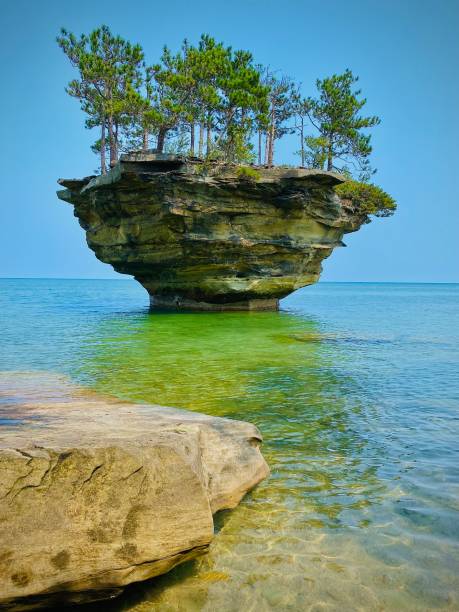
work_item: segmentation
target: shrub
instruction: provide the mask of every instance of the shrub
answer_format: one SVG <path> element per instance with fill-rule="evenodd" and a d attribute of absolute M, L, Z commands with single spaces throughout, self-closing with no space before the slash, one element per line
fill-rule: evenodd
<path fill-rule="evenodd" d="M 374 215 L 378 217 L 387 217 L 393 215 L 397 207 L 395 200 L 387 193 L 379 187 L 370 183 L 362 183 L 357 181 L 349 180 L 335 188 L 335 192 L 343 199 L 351 201 L 353 205 L 361 212 L 370 215 Z"/>
<path fill-rule="evenodd" d="M 255 182 L 261 178 L 261 174 L 256 169 L 246 166 L 239 166 L 236 171 L 237 177 L 241 180 L 243 180 L 251 182 Z"/>

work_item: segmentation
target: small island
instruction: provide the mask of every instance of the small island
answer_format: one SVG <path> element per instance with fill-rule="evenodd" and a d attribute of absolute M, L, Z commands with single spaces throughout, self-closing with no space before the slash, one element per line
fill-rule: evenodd
<path fill-rule="evenodd" d="M 102 262 L 111 264 L 117 272 L 133 275 L 149 293 L 152 307 L 166 307 L 211 310 L 276 310 L 279 300 L 299 288 L 318 281 L 322 268 L 321 263 L 337 247 L 343 246 L 343 234 L 358 230 L 369 216 L 350 200 L 338 196 L 334 188 L 347 180 L 342 175 L 318 169 L 252 167 L 233 164 L 206 163 L 202 160 L 152 152 L 138 152 L 121 156 L 121 160 L 105 175 L 80 179 L 62 179 L 58 182 L 67 189 L 58 192 L 59 198 L 73 205 L 75 215 L 86 232 L 88 245 Z"/>
<path fill-rule="evenodd" d="M 117 272 L 131 275 L 147 289 L 152 307 L 203 310 L 277 310 L 281 299 L 297 289 L 318 281 L 322 263 L 342 241 L 344 234 L 358 230 L 372 215 L 387 216 L 395 212 L 395 200 L 369 180 L 375 172 L 368 161 L 372 150 L 370 129 L 380 123 L 379 117 L 360 114 L 367 101 L 355 87 L 359 79 L 349 70 L 316 81 L 317 96 L 304 96 L 300 84 L 257 63 L 250 51 L 234 49 L 204 33 L 195 46 L 185 39 L 176 53 L 165 46 L 158 62 L 147 64 L 142 46 L 113 35 L 107 26 L 102 26 L 78 37 L 63 28 L 57 42 L 79 75 L 69 83 L 66 92 L 80 102 L 89 129 L 98 131 L 99 137 L 91 148 L 99 156 L 99 175 L 80 179 L 60 179 L 59 198 L 72 204 L 92 250 L 101 261 L 112 265 Z M 280 139 L 288 134 L 298 137 L 300 166 L 275 166 L 275 154 Z"/>

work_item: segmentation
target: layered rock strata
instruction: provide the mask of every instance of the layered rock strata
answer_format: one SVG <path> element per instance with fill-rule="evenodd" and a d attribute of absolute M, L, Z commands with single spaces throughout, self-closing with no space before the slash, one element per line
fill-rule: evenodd
<path fill-rule="evenodd" d="M 259 450 L 261 437 L 256 427 L 250 424 L 161 406 L 131 404 L 78 391 L 71 397 L 38 400 L 25 397 L 23 392 L 18 393 L 14 381 L 0 387 L 0 396 L 11 398 L 0 406 L 0 572 L 0 608 L 22 610 L 64 603 L 78 603 L 110 597 L 120 592 L 125 585 L 153 577 L 205 552 L 213 537 L 213 513 L 236 505 L 247 491 L 268 475 L 269 470 Z"/>
<path fill-rule="evenodd" d="M 74 213 L 85 230 L 88 244 L 101 261 L 111 264 L 117 272 L 133 275 L 149 292 L 152 306 L 214 310 L 277 309 L 279 299 L 299 288 L 317 281 L 322 270 L 321 263 L 338 246 L 343 246 L 343 234 L 357 230 L 368 218 L 339 200 L 333 189 L 345 179 L 336 173 L 315 170 L 286 168 L 243 168 L 233 165 L 208 164 L 176 156 L 140 153 L 127 155 L 106 175 L 81 179 L 60 179 L 59 183 L 66 188 L 58 192 L 58 198 L 74 205 Z"/>

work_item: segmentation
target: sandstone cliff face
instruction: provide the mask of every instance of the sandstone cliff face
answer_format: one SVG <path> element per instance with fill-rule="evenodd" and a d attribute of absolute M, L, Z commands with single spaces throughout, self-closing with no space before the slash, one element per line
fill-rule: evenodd
<path fill-rule="evenodd" d="M 62 603 L 91 601 L 113 596 L 126 585 L 164 573 L 180 563 L 205 552 L 213 536 L 213 513 L 221 509 L 234 507 L 246 492 L 270 472 L 259 450 L 261 437 L 255 425 L 154 405 L 136 405 L 101 397 L 76 388 L 56 399 L 28 399 L 23 385 L 33 380 L 37 389 L 43 381 L 29 373 L 22 376 L 13 374 L 0 378 L 0 394 L 10 398 L 11 405 L 2 411 L 0 450 L 0 608 L 22 610 Z"/>
<path fill-rule="evenodd" d="M 173 156 L 160 156 L 153 154 L 132 154 L 123 158 L 105 177 L 90 177 L 79 180 L 59 180 L 66 189 L 58 192 L 59 198 L 73 204 L 75 213 L 86 233 L 88 244 L 100 260 L 110 264 L 119 272 L 133 275 L 150 293 L 152 305 L 214 309 L 276 308 L 279 300 L 298 288 L 318 281 L 321 271 L 321 263 L 337 246 L 341 246 L 344 233 L 356 231 L 368 218 L 342 203 L 332 188 L 344 179 L 335 173 L 302 169 L 259 169 L 255 178 L 245 177 L 236 166 L 210 166 Z"/>

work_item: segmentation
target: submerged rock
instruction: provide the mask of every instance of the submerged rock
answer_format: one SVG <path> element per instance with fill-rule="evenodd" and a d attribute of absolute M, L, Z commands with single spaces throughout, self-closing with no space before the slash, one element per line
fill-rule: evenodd
<path fill-rule="evenodd" d="M 1 410 L 0 473 L 0 606 L 13 611 L 62 603 L 78 603 L 111 597 L 119 593 L 125 585 L 153 577 L 203 553 L 213 538 L 213 513 L 236 505 L 247 491 L 268 475 L 269 470 L 259 450 L 261 437 L 256 427 L 250 424 L 161 406 L 127 403 L 77 390 L 66 396 L 50 393 L 49 384 L 44 398 L 32 399 L 27 391 L 19 388 L 20 378 L 0 381 L 0 395 L 11 397 L 11 403 Z"/>
<path fill-rule="evenodd" d="M 342 238 L 345 233 L 356 231 L 368 218 L 340 200 L 333 188 L 345 180 L 340 174 L 318 170 L 278 168 L 245 169 L 234 165 L 212 165 L 175 156 L 140 153 L 127 155 L 105 176 L 58 180 L 66 189 L 57 192 L 59 198 L 74 205 L 74 213 L 85 230 L 88 244 L 100 260 L 113 266 L 116 271 L 134 276 L 149 292 L 152 306 L 214 310 L 249 309 L 276 309 L 280 298 L 303 286 L 317 282 L 322 269 L 321 263 L 338 246 L 343 246 Z"/>

